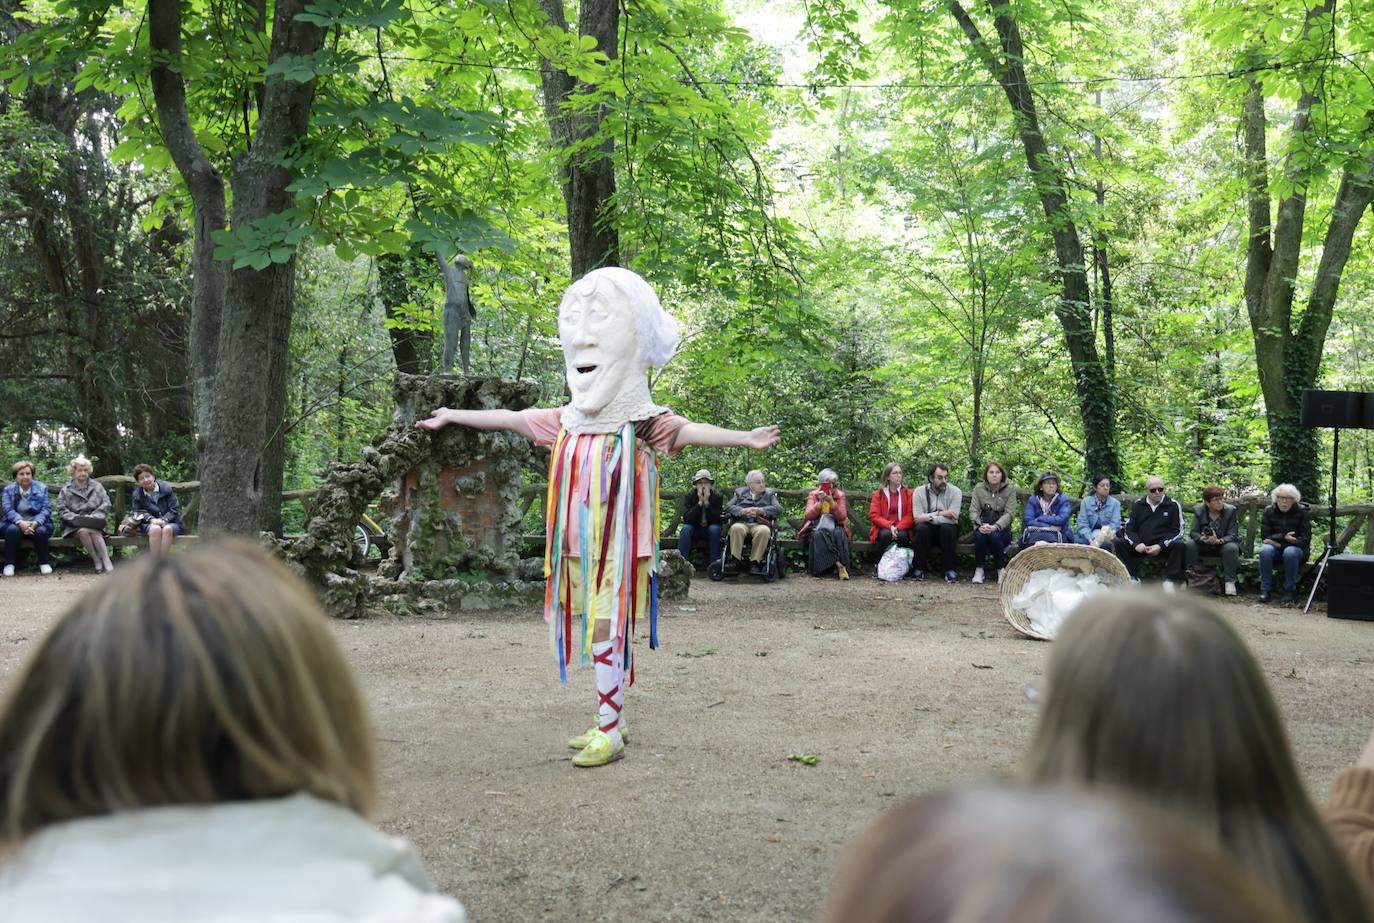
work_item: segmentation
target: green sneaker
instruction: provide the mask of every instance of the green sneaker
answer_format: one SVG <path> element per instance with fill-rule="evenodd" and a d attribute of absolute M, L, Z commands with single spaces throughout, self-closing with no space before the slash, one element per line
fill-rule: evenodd
<path fill-rule="evenodd" d="M 571 749 L 580 750 L 585 749 L 591 741 L 594 735 L 599 732 L 599 726 L 595 725 L 585 732 L 569 740 L 568 744 Z M 624 720 L 620 720 L 619 729 L 622 742 L 628 744 L 627 730 L 627 726 Z"/>
<path fill-rule="evenodd" d="M 590 740 L 585 748 L 578 754 L 572 758 L 573 766 L 588 768 L 603 766 L 624 756 L 625 746 L 623 740 L 616 741 L 607 734 L 598 729 L 593 732 Z"/>

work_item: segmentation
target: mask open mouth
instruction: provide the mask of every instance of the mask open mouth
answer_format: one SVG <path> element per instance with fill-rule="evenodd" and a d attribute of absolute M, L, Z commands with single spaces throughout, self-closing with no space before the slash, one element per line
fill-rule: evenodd
<path fill-rule="evenodd" d="M 580 374 L 588 374 L 596 370 L 599 367 L 596 365 L 585 365 L 581 366 L 574 366 L 575 370 Z"/>

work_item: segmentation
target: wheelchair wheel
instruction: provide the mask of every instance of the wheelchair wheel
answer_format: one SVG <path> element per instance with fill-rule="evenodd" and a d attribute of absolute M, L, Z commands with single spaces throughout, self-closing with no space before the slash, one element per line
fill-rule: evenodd
<path fill-rule="evenodd" d="M 785 553 L 779 548 L 776 553 L 776 571 L 777 579 L 782 581 L 786 576 L 786 562 Z"/>
<path fill-rule="evenodd" d="M 717 582 L 722 581 L 724 577 L 723 563 L 718 559 L 713 561 L 708 565 L 707 574 L 710 580 Z"/>

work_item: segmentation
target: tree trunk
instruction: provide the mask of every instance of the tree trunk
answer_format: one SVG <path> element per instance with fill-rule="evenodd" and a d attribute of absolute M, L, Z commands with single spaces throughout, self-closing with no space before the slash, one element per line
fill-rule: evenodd
<path fill-rule="evenodd" d="M 1057 260 L 1056 273 L 1061 281 L 1061 295 L 1056 310 L 1070 358 L 1085 440 L 1085 475 L 1101 473 L 1120 478 L 1120 460 L 1115 423 L 1115 393 L 1097 351 L 1090 308 L 1090 296 L 1083 249 L 1069 205 L 1066 182 L 1049 151 L 1039 125 L 1037 108 L 1024 72 L 1024 46 L 1019 28 L 1004 0 L 987 0 L 999 39 L 999 51 L 993 50 L 958 0 L 947 0 L 947 7 L 968 38 L 973 51 L 1000 84 L 1010 104 L 1031 177 L 1050 228 Z"/>
<path fill-rule="evenodd" d="M 149 42 L 155 54 L 150 76 L 161 138 L 189 191 L 193 208 L 193 236 L 191 261 L 192 295 L 189 353 L 195 414 L 196 443 L 202 467 L 205 462 L 228 269 L 227 264 L 214 259 L 213 233 L 227 227 L 228 221 L 223 178 L 196 139 L 187 108 L 185 88 L 181 73 L 181 13 L 179 0 L 148 0 Z"/>
<path fill-rule="evenodd" d="M 598 267 L 620 265 L 620 248 L 613 203 L 615 184 L 612 138 L 607 137 L 598 145 L 566 156 L 563 166 L 563 188 L 569 232 L 571 273 L 574 280 Z M 606 109 L 599 105 L 580 112 L 569 112 L 568 105 L 573 94 L 591 92 L 593 88 L 578 81 L 546 60 L 541 65 L 541 79 L 546 113 L 554 143 L 567 153 L 573 146 L 598 136 Z M 618 58 L 619 21 L 619 0 L 582 0 L 579 17 L 579 35 L 595 37 L 597 49 L 613 61 Z M 538 0 L 553 26 L 566 31 L 568 27 L 562 0 Z"/>
<path fill-rule="evenodd" d="M 228 532 L 250 534 L 279 523 L 283 454 L 282 434 L 290 325 L 294 304 L 295 257 L 259 271 L 247 267 L 230 272 L 220 300 L 213 297 L 212 282 L 224 279 L 224 265 L 213 262 L 210 232 L 224 225 L 224 184 L 192 133 L 179 71 L 169 66 L 180 57 L 180 11 L 176 0 L 149 0 L 150 37 L 167 62 L 153 69 L 153 83 L 163 137 L 192 193 L 196 211 L 195 235 L 197 311 L 193 325 L 192 361 L 200 388 L 197 401 L 201 427 L 201 531 Z M 292 201 L 286 187 L 292 175 L 280 162 L 288 148 L 306 132 L 315 82 L 297 83 L 273 74 L 266 79 L 253 147 L 235 161 L 232 176 L 234 226 L 241 227 L 286 210 Z M 305 10 L 303 0 L 284 0 L 275 4 L 269 61 L 276 62 L 286 55 L 308 56 L 323 47 L 324 30 L 295 18 Z M 211 341 L 209 328 L 216 303 L 219 307 L 217 336 Z M 212 368 L 208 402 L 204 400 L 205 370 Z"/>
<path fill-rule="evenodd" d="M 1093 229 L 1093 243 L 1094 274 L 1098 285 L 1096 306 L 1097 325 L 1102 337 L 1107 378 L 1115 388 L 1116 374 L 1112 285 L 1105 231 L 1100 226 Z M 1105 224 L 1105 183 L 1100 177 L 1096 181 L 1095 196 L 1100 224 Z M 1094 133 L 1094 153 L 1100 169 L 1102 154 L 1101 136 Z M 1095 104 L 1100 110 L 1102 99 L 1101 90 L 1095 93 Z"/>
<path fill-rule="evenodd" d="M 414 298 L 409 275 L 414 265 L 414 260 L 400 254 L 384 254 L 378 258 L 378 294 L 383 306 L 386 319 L 390 321 L 400 317 L 402 306 Z M 430 334 L 411 328 L 394 327 L 388 324 L 387 330 L 391 343 L 393 357 L 398 370 L 407 374 L 420 375 L 429 373 L 429 360 L 432 348 Z"/>
<path fill-rule="evenodd" d="M 1280 201 L 1272 226 L 1266 141 L 1267 119 L 1262 88 L 1252 81 L 1244 98 L 1242 141 L 1246 174 L 1248 237 L 1244 289 L 1270 441 L 1272 480 L 1296 484 L 1305 495 L 1315 497 L 1320 493 L 1319 434 L 1300 425 L 1301 392 L 1316 385 L 1328 330 L 1355 231 L 1374 195 L 1374 144 L 1369 147 L 1362 160 L 1344 169 L 1331 212 L 1316 273 L 1303 315 L 1295 330 L 1293 321 L 1294 285 L 1301 259 L 1308 175 L 1290 160 L 1284 163 L 1285 178 L 1293 191 Z M 1310 113 L 1321 101 L 1314 91 L 1306 88 L 1300 98 L 1289 131 L 1295 139 L 1310 130 Z M 1332 14 L 1333 0 L 1308 12 L 1307 29 Z"/>

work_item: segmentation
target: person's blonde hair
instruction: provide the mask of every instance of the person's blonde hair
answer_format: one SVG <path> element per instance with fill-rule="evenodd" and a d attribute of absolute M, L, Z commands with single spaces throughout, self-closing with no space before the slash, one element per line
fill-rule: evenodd
<path fill-rule="evenodd" d="M 1138 794 L 1194 822 L 1225 847 L 1256 877 L 1271 884 L 1303 918 L 1331 923 L 1354 923 L 1370 919 L 1366 900 L 1302 786 L 1280 715 L 1258 665 L 1230 625 L 1205 603 L 1182 596 L 1126 591 L 1099 595 L 1080 604 L 1058 635 L 1047 664 L 1047 687 L 1040 716 L 1025 759 L 1025 774 L 1033 782 L 1121 788 Z"/>
<path fill-rule="evenodd" d="M 16 841 L 44 827 L 72 819 L 149 807 L 275 798 L 303 791 L 366 814 L 374 803 L 375 783 L 369 721 L 356 681 L 310 589 L 263 550 L 239 538 L 205 545 L 185 555 L 142 558 L 87 594 L 58 620 L 28 661 L 0 710 L 0 841 Z"/>
<path fill-rule="evenodd" d="M 984 786 L 920 796 L 886 812 L 846 850 L 827 902 L 824 923 L 1101 923 L 1292 923 L 1296 921 L 1263 884 L 1244 875 L 1234 862 L 1183 822 L 1126 799 L 1072 790 L 1027 790 Z"/>
<path fill-rule="evenodd" d="M 32 474 L 36 474 L 36 468 L 33 462 L 26 460 L 21 460 L 12 464 L 12 476 L 16 478 L 21 470 L 28 468 Z"/>
<path fill-rule="evenodd" d="M 83 455 L 78 455 L 69 462 L 68 469 L 69 475 L 74 477 L 76 469 L 83 466 L 93 470 L 92 461 Z"/>

